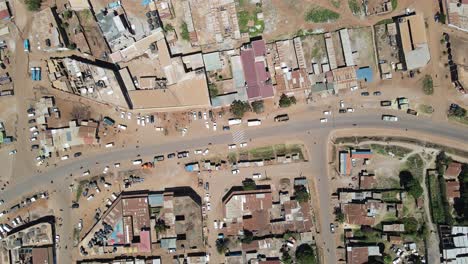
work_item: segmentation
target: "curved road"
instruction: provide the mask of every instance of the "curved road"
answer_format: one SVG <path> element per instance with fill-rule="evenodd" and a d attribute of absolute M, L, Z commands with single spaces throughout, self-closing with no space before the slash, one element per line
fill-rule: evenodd
<path fill-rule="evenodd" d="M 423 134 L 429 134 L 461 142 L 468 142 L 468 134 L 466 129 L 446 123 L 436 123 L 426 118 L 418 118 L 407 115 L 401 115 L 398 122 L 384 122 L 376 112 L 371 110 L 366 113 L 340 114 L 329 119 L 329 123 L 321 123 L 315 118 L 309 117 L 265 127 L 245 128 L 246 137 L 252 140 L 266 137 L 287 136 L 309 133 L 319 137 L 319 144 L 314 146 L 322 152 L 321 161 L 326 163 L 326 153 L 324 153 L 329 133 L 336 129 L 355 128 L 383 128 L 415 131 L 419 131 Z M 139 154 L 143 157 L 151 155 L 173 152 L 202 147 L 210 143 L 214 145 L 232 143 L 232 135 L 228 131 L 212 135 L 196 138 L 176 140 L 166 143 L 149 145 L 138 148 L 134 146 L 108 151 L 91 156 L 72 160 L 62 163 L 60 167 L 54 168 L 41 174 L 33 175 L 4 191 L 1 198 L 8 202 L 31 192 L 33 188 L 45 188 L 53 180 L 55 185 L 66 187 L 71 179 L 67 177 L 72 172 L 80 175 L 84 170 L 95 167 L 97 161 L 101 167 L 118 161 L 134 159 Z M 320 180 L 318 186 L 321 210 L 320 214 L 321 232 L 324 242 L 324 256 L 328 263 L 336 263 L 336 249 L 334 237 L 329 231 L 329 225 L 332 221 L 329 211 L 331 207 L 330 198 L 330 193 L 328 189 L 329 180 L 327 176 L 326 165 L 323 170 L 318 176 Z M 308 147 L 317 143 L 305 142 Z M 315 162 L 320 161 L 315 158 Z"/>

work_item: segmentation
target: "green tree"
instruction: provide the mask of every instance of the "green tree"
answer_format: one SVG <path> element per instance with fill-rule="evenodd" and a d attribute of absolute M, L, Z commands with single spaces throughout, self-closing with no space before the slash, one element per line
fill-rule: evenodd
<path fill-rule="evenodd" d="M 457 117 L 465 117 L 466 113 L 466 109 L 465 109 L 462 107 L 457 107 L 455 108 L 451 110 L 450 110 L 449 114 Z"/>
<path fill-rule="evenodd" d="M 287 95 L 283 94 L 282 94 L 279 101 L 279 106 L 283 108 L 285 108 L 291 106 L 292 104 L 296 104 L 296 98 L 294 96 L 288 97 Z"/>
<path fill-rule="evenodd" d="M 26 0 L 25 2 L 28 9 L 28 10 L 33 11 L 37 11 L 39 10 L 41 6 L 41 2 L 43 1 L 40 0 Z"/>
<path fill-rule="evenodd" d="M 183 40 L 189 41 L 190 39 L 190 35 L 188 30 L 188 26 L 186 22 L 184 21 L 181 26 L 181 36 Z"/>
<path fill-rule="evenodd" d="M 412 234 L 414 234 L 418 231 L 419 227 L 419 224 L 417 220 L 413 217 L 406 217 L 402 219 L 402 223 L 404 224 L 405 228 L 405 232 Z"/>
<path fill-rule="evenodd" d="M 216 240 L 216 247 L 219 254 L 225 254 L 229 249 L 229 239 L 225 238 L 220 238 Z"/>
<path fill-rule="evenodd" d="M 218 88 L 217 88 L 216 84 L 212 83 L 211 82 L 208 86 L 209 92 L 210 97 L 214 97 L 218 96 L 219 92 Z"/>
<path fill-rule="evenodd" d="M 262 100 L 258 100 L 260 101 L 254 101 L 252 104 L 252 108 L 254 112 L 258 114 L 264 112 L 264 101 Z"/>
<path fill-rule="evenodd" d="M 169 228 L 165 223 L 164 220 L 160 219 L 159 218 L 156 222 L 154 227 L 157 234 L 164 232 Z"/>
<path fill-rule="evenodd" d="M 393 258 L 389 255 L 385 255 L 384 258 L 384 263 L 387 264 L 391 264 L 393 262 Z"/>
<path fill-rule="evenodd" d="M 313 248 L 308 244 L 301 244 L 296 250 L 295 255 L 297 264 L 316 264 L 317 262 L 317 257 L 315 253 Z"/>
<path fill-rule="evenodd" d="M 256 189 L 256 185 L 255 181 L 254 181 L 250 179 L 247 179 L 242 182 L 243 186 L 243 189 L 246 190 L 254 190 Z"/>
<path fill-rule="evenodd" d="M 281 259 L 281 262 L 285 264 L 292 264 L 293 262 L 291 255 L 286 251 L 283 251 Z"/>
<path fill-rule="evenodd" d="M 249 244 L 253 242 L 255 238 L 255 237 L 252 232 L 248 230 L 243 230 L 244 234 L 241 239 L 241 242 L 247 244 Z"/>
<path fill-rule="evenodd" d="M 168 23 L 164 26 L 164 30 L 167 32 L 172 31 L 174 31 L 174 26 L 173 28 L 172 24 Z"/>
<path fill-rule="evenodd" d="M 295 199 L 300 203 L 309 201 L 310 197 L 309 193 L 308 193 L 306 188 L 304 187 L 306 186 L 296 186 L 295 189 Z"/>
<path fill-rule="evenodd" d="M 238 100 L 234 100 L 236 101 L 233 101 L 230 107 L 230 112 L 237 118 L 242 118 L 246 112 L 250 111 L 250 104 L 247 102 L 242 101 Z"/>
<path fill-rule="evenodd" d="M 69 10 L 65 10 L 62 14 L 64 18 L 65 19 L 69 19 L 71 18 L 73 13 L 71 13 L 73 12 Z"/>
<path fill-rule="evenodd" d="M 416 199 L 418 198 L 423 194 L 423 190 L 419 181 L 408 171 L 401 171 L 399 176 L 401 185 L 405 188 L 406 191 Z"/>
<path fill-rule="evenodd" d="M 342 208 L 337 207 L 335 210 L 335 214 L 336 218 L 339 223 L 344 223 L 346 219 L 346 217 L 342 210 L 340 209 Z"/>

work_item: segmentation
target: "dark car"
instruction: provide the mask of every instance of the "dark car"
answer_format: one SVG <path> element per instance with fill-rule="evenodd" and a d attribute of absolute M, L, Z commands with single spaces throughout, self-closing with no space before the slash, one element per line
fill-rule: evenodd
<path fill-rule="evenodd" d="M 4 63 L 0 63 L 0 67 L 3 69 L 6 69 L 6 65 Z"/>
<path fill-rule="evenodd" d="M 35 119 L 31 119 L 27 122 L 30 124 L 33 124 L 37 121 Z"/>
<path fill-rule="evenodd" d="M 175 157 L 175 153 L 169 153 L 167 156 L 168 159 L 171 159 Z"/>
<path fill-rule="evenodd" d="M 32 145 L 31 148 L 33 150 L 39 149 L 39 145 L 35 144 L 36 145 Z"/>
<path fill-rule="evenodd" d="M 381 92 L 380 91 L 376 91 L 372 94 L 375 96 L 380 96 L 381 94 Z"/>
<path fill-rule="evenodd" d="M 223 130 L 225 131 L 229 131 L 230 130 L 230 126 L 223 126 Z"/>
<path fill-rule="evenodd" d="M 80 152 L 76 152 L 75 154 L 74 152 L 74 157 L 79 157 L 83 154 Z"/>
<path fill-rule="evenodd" d="M 339 113 L 345 113 L 348 111 L 345 109 L 339 109 Z"/>
<path fill-rule="evenodd" d="M 201 119 L 202 119 L 202 113 L 200 110 L 198 113 L 198 118 Z"/>
<path fill-rule="evenodd" d="M 330 229 L 331 233 L 335 233 L 335 227 L 333 223 L 330 224 Z"/>
<path fill-rule="evenodd" d="M 209 191 L 209 182 L 205 182 L 205 190 L 208 191 Z"/>
<path fill-rule="evenodd" d="M 72 205 L 72 208 L 75 209 L 79 208 L 79 203 L 74 202 Z"/>
<path fill-rule="evenodd" d="M 362 91 L 361 96 L 369 96 L 369 92 L 363 92 Z"/>
<path fill-rule="evenodd" d="M 188 157 L 188 151 L 181 151 L 183 152 L 179 152 L 178 151 L 177 156 L 179 159 L 181 158 L 185 158 Z"/>
<path fill-rule="evenodd" d="M 213 111 L 211 110 L 209 110 L 209 118 L 212 119 L 213 119 Z"/>
<path fill-rule="evenodd" d="M 157 161 L 164 161 L 164 156 L 162 155 L 157 155 L 159 156 L 155 156 L 154 159 Z M 169 159 L 169 156 L 168 157 Z"/>

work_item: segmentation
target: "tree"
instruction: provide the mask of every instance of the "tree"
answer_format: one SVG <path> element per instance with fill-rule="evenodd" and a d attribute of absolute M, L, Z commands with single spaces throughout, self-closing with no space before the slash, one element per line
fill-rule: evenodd
<path fill-rule="evenodd" d="M 425 75 L 422 82 L 423 86 L 423 92 L 427 95 L 432 95 L 434 91 L 433 88 L 433 80 L 431 76 L 432 75 Z"/>
<path fill-rule="evenodd" d="M 243 230 L 244 234 L 241 239 L 241 242 L 247 244 L 249 244 L 253 242 L 255 238 L 255 237 L 252 232 L 248 230 Z"/>
<path fill-rule="evenodd" d="M 27 6 L 28 10 L 33 11 L 38 11 L 40 9 L 41 5 L 41 0 L 26 0 L 25 2 Z"/>
<path fill-rule="evenodd" d="M 281 258 L 281 262 L 285 264 L 291 264 L 293 263 L 291 255 L 286 251 L 283 251 L 282 257 Z"/>
<path fill-rule="evenodd" d="M 421 186 L 419 181 L 408 171 L 401 171 L 399 176 L 401 185 L 405 188 L 406 191 L 416 199 L 420 197 L 423 193 L 423 190 Z"/>
<path fill-rule="evenodd" d="M 295 254 L 296 258 L 296 262 L 299 264 L 313 264 L 317 263 L 317 258 L 313 248 L 308 244 L 301 244 L 296 250 Z"/>
<path fill-rule="evenodd" d="M 256 189 L 256 185 L 255 181 L 254 181 L 250 179 L 247 179 L 242 182 L 243 186 L 243 189 L 246 190 L 254 190 Z"/>
<path fill-rule="evenodd" d="M 188 26 L 186 22 L 184 21 L 181 26 L 181 36 L 183 40 L 189 41 L 190 39 L 190 35 L 188 30 Z"/>
<path fill-rule="evenodd" d="M 405 232 L 412 234 L 414 234 L 418 231 L 419 227 L 418 221 L 413 217 L 406 217 L 402 219 L 402 223 L 403 223 L 405 228 Z"/>
<path fill-rule="evenodd" d="M 216 84 L 212 83 L 211 82 L 208 86 L 210 98 L 211 96 L 212 98 L 218 96 L 219 92 L 218 88 L 217 88 Z"/>
<path fill-rule="evenodd" d="M 229 247 L 229 239 L 225 238 L 220 238 L 216 240 L 216 247 L 219 254 L 224 254 L 229 250 L 228 245 Z"/>
<path fill-rule="evenodd" d="M 446 167 L 452 162 L 452 160 L 449 156 L 448 157 L 444 151 L 440 151 L 436 157 L 436 162 L 435 160 L 436 166 L 436 168 L 439 174 L 440 175 L 444 175 Z"/>
<path fill-rule="evenodd" d="M 234 100 L 236 101 L 233 101 L 230 108 L 230 112 L 237 118 L 242 118 L 246 112 L 250 111 L 250 104 L 247 102 L 242 101 L 238 100 Z"/>
<path fill-rule="evenodd" d="M 393 258 L 389 255 L 385 255 L 384 258 L 384 263 L 387 264 L 391 264 L 393 262 Z"/>
<path fill-rule="evenodd" d="M 292 104 L 296 104 L 296 98 L 294 96 L 288 97 L 287 95 L 283 94 L 282 94 L 279 101 L 279 106 L 283 108 L 285 108 L 291 106 Z"/>
<path fill-rule="evenodd" d="M 466 113 L 466 109 L 464 109 L 464 108 L 460 106 L 450 110 L 449 115 L 452 115 L 458 117 L 465 117 Z"/>
<path fill-rule="evenodd" d="M 254 101 L 252 104 L 252 108 L 255 113 L 259 114 L 263 112 L 264 112 L 264 101 L 262 100 L 258 100 L 260 101 Z"/>
<path fill-rule="evenodd" d="M 69 19 L 71 18 L 73 13 L 71 13 L 73 12 L 69 10 L 65 10 L 62 14 L 64 19 Z"/>
<path fill-rule="evenodd" d="M 335 210 L 335 214 L 336 218 L 339 223 L 344 223 L 346 219 L 346 217 L 344 213 L 343 212 L 340 207 L 336 207 Z"/>
<path fill-rule="evenodd" d="M 75 43 L 71 43 L 67 45 L 67 47 L 68 49 L 73 50 L 77 48 L 77 45 Z"/>
<path fill-rule="evenodd" d="M 169 23 L 164 26 L 164 30 L 167 32 L 172 31 L 174 31 L 174 26 L 173 28 L 172 24 Z"/>
<path fill-rule="evenodd" d="M 306 202 L 310 199 L 310 196 L 305 186 L 296 186 L 295 189 L 295 198 L 299 203 Z"/>
<path fill-rule="evenodd" d="M 160 219 L 159 218 L 156 222 L 154 227 L 157 234 L 162 233 L 160 232 L 165 232 L 169 227 L 165 224 L 164 220 Z"/>

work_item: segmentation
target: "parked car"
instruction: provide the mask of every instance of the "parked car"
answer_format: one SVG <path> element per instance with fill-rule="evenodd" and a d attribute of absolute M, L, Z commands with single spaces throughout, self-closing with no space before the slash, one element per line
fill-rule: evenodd
<path fill-rule="evenodd" d="M 375 96 L 380 96 L 381 94 L 381 92 L 380 91 L 376 91 L 372 94 Z"/>
<path fill-rule="evenodd" d="M 175 153 L 169 153 L 167 156 L 168 159 L 171 159 L 175 157 Z"/>
<path fill-rule="evenodd" d="M 369 92 L 363 92 L 362 91 L 361 96 L 369 96 Z"/>
<path fill-rule="evenodd" d="M 83 154 L 80 152 L 76 152 L 75 154 L 74 152 L 74 157 L 79 157 Z"/>
<path fill-rule="evenodd" d="M 328 121 L 328 119 L 326 118 L 321 118 L 320 121 L 322 123 L 327 123 Z"/>
<path fill-rule="evenodd" d="M 35 144 L 30 147 L 32 148 L 30 149 L 35 150 L 39 149 L 39 145 Z"/>
<path fill-rule="evenodd" d="M 230 130 L 230 126 L 223 126 L 223 131 L 229 131 Z"/>
<path fill-rule="evenodd" d="M 341 108 L 343 109 L 339 109 L 339 113 L 346 113 L 347 111 L 348 110 Z"/>
<path fill-rule="evenodd" d="M 330 226 L 330 231 L 331 233 L 335 233 L 335 227 L 333 223 L 331 223 Z"/>

